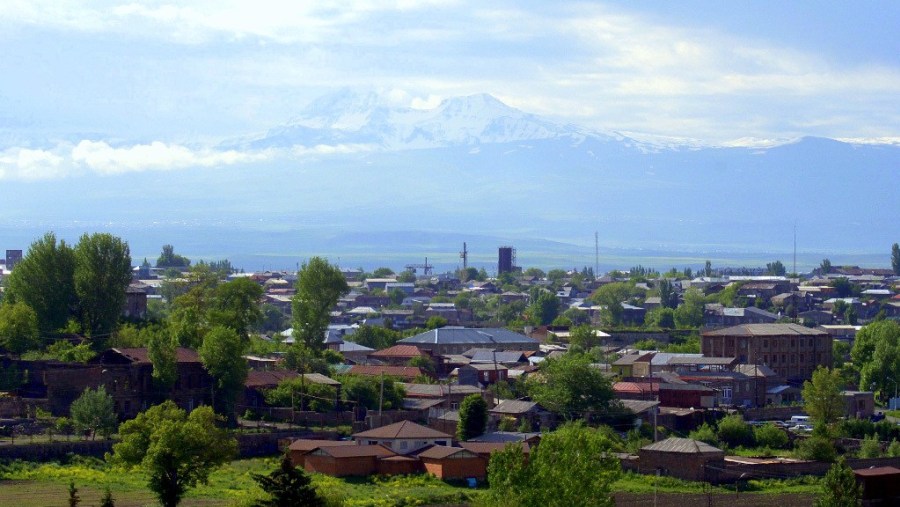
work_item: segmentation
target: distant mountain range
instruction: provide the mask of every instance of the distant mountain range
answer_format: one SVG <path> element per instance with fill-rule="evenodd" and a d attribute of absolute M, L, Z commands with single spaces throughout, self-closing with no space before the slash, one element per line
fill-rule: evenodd
<path fill-rule="evenodd" d="M 315 101 L 288 122 L 265 132 L 224 141 L 216 149 L 274 154 L 227 166 L 69 178 L 64 181 L 4 182 L 5 219 L 0 224 L 0 237 L 17 238 L 49 229 L 79 231 L 106 228 L 123 232 L 136 253 L 158 254 L 158 245 L 183 240 L 187 256 L 301 258 L 318 253 L 359 257 L 387 252 L 410 259 L 442 255 L 454 263 L 459 240 L 478 237 L 485 255 L 494 256 L 499 242 L 517 244 L 521 260 L 556 266 L 592 265 L 594 231 L 599 232 L 602 254 L 614 257 L 619 250 L 665 256 L 676 251 L 684 263 L 702 264 L 704 257 L 781 258 L 787 262 L 796 226 L 798 249 L 811 262 L 825 255 L 864 256 L 884 252 L 886 266 L 891 242 L 900 241 L 900 147 L 891 145 L 856 145 L 823 138 L 805 138 L 767 147 L 715 147 L 696 142 L 596 131 L 553 121 L 512 108 L 488 95 L 451 98 L 428 110 L 397 106 L 378 94 L 341 91 Z"/>

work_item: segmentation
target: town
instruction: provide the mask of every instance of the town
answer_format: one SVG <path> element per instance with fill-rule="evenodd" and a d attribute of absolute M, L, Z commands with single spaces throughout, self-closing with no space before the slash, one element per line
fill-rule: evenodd
<path fill-rule="evenodd" d="M 832 265 L 828 258 L 809 273 L 790 273 L 779 259 L 757 268 L 703 266 L 662 271 L 642 265 L 601 274 L 592 267 L 544 270 L 517 266 L 514 246 L 498 247 L 496 277 L 467 265 L 464 246 L 460 270 L 437 274 L 429 263 L 365 270 L 338 266 L 321 257 L 308 258 L 296 272 L 242 272 L 226 261 L 193 262 L 165 244 L 157 259 L 133 262 L 126 241 L 109 234 L 86 234 L 73 246 L 48 233 L 25 250 L 7 250 L 0 284 L 0 502 L 9 503 L 7 479 L 27 488 L 26 471 L 50 462 L 64 468 L 78 455 L 100 470 L 130 470 L 147 478 L 146 487 L 161 505 L 177 505 L 232 460 L 284 456 L 281 466 L 255 474 L 254 492 L 224 505 L 247 505 L 270 496 L 275 505 L 341 505 L 344 487 L 323 478 L 426 478 L 437 492 L 419 500 L 431 504 L 548 505 L 642 505 L 651 501 L 644 490 L 621 486 L 629 481 L 654 486 L 652 502 L 673 506 L 699 500 L 690 485 L 703 485 L 703 501 L 762 504 L 807 505 L 830 495 L 866 505 L 887 505 L 900 500 L 900 292 L 900 247 L 894 243 L 882 269 Z M 79 502 L 81 494 L 105 505 L 130 505 L 131 489 L 72 479 L 49 498 Z M 799 494 L 766 490 L 797 482 Z M 659 496 L 658 480 L 673 488 Z M 398 498 L 379 505 L 408 505 Z"/>

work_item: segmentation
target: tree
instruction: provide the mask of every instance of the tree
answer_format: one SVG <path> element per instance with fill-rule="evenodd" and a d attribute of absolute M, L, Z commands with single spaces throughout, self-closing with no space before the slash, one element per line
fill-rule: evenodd
<path fill-rule="evenodd" d="M 601 313 L 605 322 L 610 325 L 615 326 L 621 324 L 624 311 L 622 303 L 630 298 L 633 286 L 625 282 L 617 282 L 604 285 L 597 290 L 590 298 L 602 307 Z"/>
<path fill-rule="evenodd" d="M 23 302 L 33 309 L 37 315 L 41 333 L 51 333 L 65 326 L 75 307 L 76 299 L 74 281 L 75 260 L 73 250 L 62 240 L 58 242 L 54 234 L 50 232 L 31 244 L 27 254 L 15 267 L 13 271 L 6 280 L 7 286 L 6 297 L 8 302 Z"/>
<path fill-rule="evenodd" d="M 772 424 L 765 424 L 763 425 L 754 427 L 754 437 L 757 445 L 771 449 L 781 449 L 786 447 L 789 443 L 789 438 L 784 430 Z"/>
<path fill-rule="evenodd" d="M 293 466 L 287 453 L 281 460 L 279 468 L 266 475 L 256 474 L 250 474 L 253 479 L 270 497 L 270 499 L 257 501 L 253 507 L 316 507 L 325 506 L 325 501 L 318 494 L 316 490 L 312 485 L 310 477 L 302 470 Z"/>
<path fill-rule="evenodd" d="M 613 453 L 615 446 L 608 434 L 588 427 L 579 422 L 567 424 L 543 437 L 540 446 L 534 448 L 527 460 L 520 446 L 511 444 L 503 450 L 492 454 L 488 466 L 491 505 L 503 506 L 611 506 L 615 503 L 611 495 L 612 484 L 621 476 L 621 468 L 618 460 Z"/>
<path fill-rule="evenodd" d="M 660 305 L 665 308 L 675 309 L 678 305 L 678 296 L 671 281 L 665 278 L 663 278 L 658 281 L 658 289 L 660 300 Z"/>
<path fill-rule="evenodd" d="M 292 301 L 292 309 L 294 325 L 294 335 L 298 342 L 304 344 L 313 351 L 321 351 L 324 347 L 324 338 L 330 319 L 330 311 L 337 303 L 340 298 L 348 292 L 349 288 L 341 271 L 320 257 L 314 257 L 301 266 L 296 284 L 296 293 Z"/>
<path fill-rule="evenodd" d="M 527 313 L 531 321 L 535 325 L 545 325 L 549 324 L 555 319 L 559 312 L 559 300 L 556 295 L 542 289 L 529 307 L 528 306 Z"/>
<path fill-rule="evenodd" d="M 425 325 L 427 330 L 431 330 L 440 328 L 444 327 L 448 325 L 448 319 L 438 315 L 434 315 L 429 317 Z"/>
<path fill-rule="evenodd" d="M 0 346 L 15 355 L 20 355 L 24 352 L 40 348 L 41 343 L 39 335 L 38 317 L 32 308 L 23 302 L 0 304 Z"/>
<path fill-rule="evenodd" d="M 539 374 L 528 376 L 527 389 L 533 400 L 549 410 L 561 415 L 567 419 L 583 418 L 590 419 L 590 415 L 606 412 L 613 397 L 612 387 L 609 379 L 598 369 L 591 366 L 591 357 L 585 354 L 570 353 L 561 357 L 548 359 L 540 363 Z"/>
<path fill-rule="evenodd" d="M 891 262 L 892 268 L 895 275 L 900 275 L 900 244 L 896 243 L 892 244 Z"/>
<path fill-rule="evenodd" d="M 854 365 L 860 368 L 860 389 L 866 390 L 874 388 L 882 393 L 894 393 L 897 389 L 896 381 L 900 381 L 900 324 L 894 321 L 885 320 L 871 323 L 865 326 L 857 333 L 851 355 Z"/>
<path fill-rule="evenodd" d="M 822 484 L 822 493 L 815 501 L 815 507 L 856 507 L 861 496 L 860 488 L 857 482 L 852 469 L 848 466 L 843 457 L 841 457 L 834 463 L 826 474 Z"/>
<path fill-rule="evenodd" d="M 844 414 L 844 402 L 841 393 L 840 374 L 836 371 L 821 366 L 813 372 L 811 380 L 804 381 L 802 392 L 805 409 L 815 427 L 824 429 L 838 420 Z"/>
<path fill-rule="evenodd" d="M 68 503 L 69 507 L 77 507 L 81 500 L 78 494 L 78 488 L 76 488 L 74 482 L 70 482 L 68 489 Z"/>
<path fill-rule="evenodd" d="M 115 502 L 110 489 L 107 485 L 101 498 L 100 507 L 115 507 Z"/>
<path fill-rule="evenodd" d="M 850 297 L 850 296 L 859 291 L 859 287 L 851 283 L 847 277 L 839 277 L 832 280 L 831 284 L 835 289 L 837 297 L 842 298 Z"/>
<path fill-rule="evenodd" d="M 167 244 L 162 246 L 162 251 L 156 262 L 156 267 L 161 268 L 186 268 L 190 266 L 190 260 L 185 257 L 174 253 L 174 246 Z"/>
<path fill-rule="evenodd" d="M 705 306 L 704 295 L 697 289 L 692 287 L 685 292 L 684 297 L 684 302 L 675 310 L 674 317 L 676 325 L 680 328 L 699 328 L 703 323 L 703 314 Z"/>
<path fill-rule="evenodd" d="M 217 418 L 211 407 L 199 407 L 188 414 L 169 400 L 139 414 L 136 418 L 126 422 L 120 428 L 121 441 L 113 446 L 113 456 L 106 457 L 115 463 L 141 470 L 149 476 L 148 485 L 164 507 L 173 507 L 178 505 L 187 490 L 199 483 L 206 483 L 211 472 L 228 461 L 236 454 L 237 446 L 235 439 L 225 430 L 216 426 Z"/>
<path fill-rule="evenodd" d="M 249 340 L 249 331 L 262 321 L 263 316 L 260 301 L 264 293 L 263 288 L 257 283 L 245 276 L 219 285 L 214 289 L 209 311 L 209 320 L 211 324 L 224 326 L 233 329 L 245 342 Z"/>
<path fill-rule="evenodd" d="M 98 431 L 106 437 L 114 432 L 117 423 L 113 399 L 106 391 L 103 385 L 94 390 L 86 388 L 78 399 L 73 402 L 70 407 L 70 414 L 74 427 L 79 431 L 90 431 L 93 439 Z"/>
<path fill-rule="evenodd" d="M 706 260 L 705 263 L 704 272 L 704 276 L 707 277 L 712 277 L 713 273 L 711 262 L 710 260 Z"/>
<path fill-rule="evenodd" d="M 487 404 L 482 396 L 478 394 L 472 394 L 465 397 L 460 405 L 459 414 L 459 420 L 457 425 L 456 436 L 458 440 L 465 441 L 483 434 L 487 423 L 488 415 L 488 408 Z"/>
<path fill-rule="evenodd" d="M 213 406 L 220 413 L 227 416 L 232 421 L 235 416 L 235 400 L 243 386 L 248 374 L 248 367 L 247 362 L 242 356 L 245 345 L 235 330 L 221 326 L 216 326 L 204 338 L 203 343 L 198 351 L 203 365 L 215 380 L 215 389 L 213 399 Z"/>
<path fill-rule="evenodd" d="M 673 329 L 676 327 L 675 312 L 672 308 L 663 307 L 659 307 L 649 311 L 645 319 L 645 323 L 649 328 L 654 326 L 663 329 Z"/>
<path fill-rule="evenodd" d="M 92 336 L 92 346 L 96 349 L 104 348 L 105 340 L 104 336 L 112 332 L 125 305 L 127 288 L 132 278 L 130 250 L 127 243 L 108 233 L 98 233 L 91 235 L 83 234 L 74 250 L 75 265 L 74 276 L 75 291 L 78 299 L 78 312 L 83 331 Z"/>
<path fill-rule="evenodd" d="M 826 275 L 830 273 L 832 270 L 832 265 L 831 261 L 827 258 L 824 258 L 821 263 L 819 269 L 822 275 Z"/>
<path fill-rule="evenodd" d="M 337 378 L 342 386 L 342 399 L 346 402 L 355 404 L 359 407 L 363 407 L 369 410 L 379 410 L 379 400 L 383 402 L 381 408 L 385 410 L 396 409 L 403 406 L 403 401 L 405 394 L 402 386 L 392 378 L 386 376 L 382 378 L 372 376 L 350 375 L 344 375 Z M 380 388 L 383 381 L 383 396 Z"/>
<path fill-rule="evenodd" d="M 151 335 L 147 343 L 147 347 L 148 357 L 152 365 L 152 375 L 153 381 L 156 387 L 160 392 L 169 390 L 174 384 L 177 378 L 177 364 L 176 360 L 177 348 L 177 344 L 174 339 L 165 333 L 162 332 Z"/>
<path fill-rule="evenodd" d="M 786 268 L 780 260 L 777 260 L 766 264 L 767 275 L 780 276 L 784 276 L 786 272 Z"/>
<path fill-rule="evenodd" d="M 719 421 L 717 435 L 719 441 L 731 447 L 746 446 L 752 446 L 754 443 L 754 433 L 752 427 L 744 421 L 743 417 L 739 414 L 731 414 Z"/>

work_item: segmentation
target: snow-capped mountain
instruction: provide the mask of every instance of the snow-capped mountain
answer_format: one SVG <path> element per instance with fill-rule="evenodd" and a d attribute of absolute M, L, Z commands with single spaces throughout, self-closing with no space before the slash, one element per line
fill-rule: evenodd
<path fill-rule="evenodd" d="M 366 145 L 386 150 L 418 149 L 564 138 L 580 141 L 587 137 L 612 140 L 611 136 L 586 130 L 573 125 L 556 123 L 508 106 L 489 94 L 480 94 L 446 99 L 433 109 L 418 109 L 393 105 L 384 97 L 373 92 L 363 93 L 343 90 L 314 101 L 294 119 L 261 135 L 225 144 L 230 147 L 237 146 L 256 149 L 327 144 Z"/>

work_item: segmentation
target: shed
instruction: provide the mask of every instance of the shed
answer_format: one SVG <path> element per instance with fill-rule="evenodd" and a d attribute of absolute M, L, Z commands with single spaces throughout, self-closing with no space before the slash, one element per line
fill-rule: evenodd
<path fill-rule="evenodd" d="M 703 442 L 687 438 L 672 437 L 646 446 L 639 450 L 639 469 L 641 473 L 648 474 L 658 473 L 692 481 L 704 481 L 711 482 L 725 466 L 724 458 L 726 454 L 722 450 Z"/>

